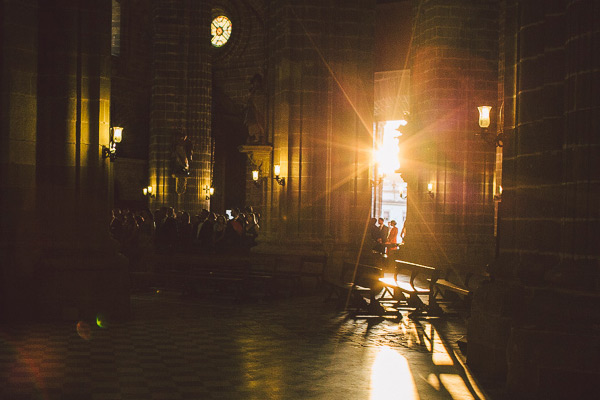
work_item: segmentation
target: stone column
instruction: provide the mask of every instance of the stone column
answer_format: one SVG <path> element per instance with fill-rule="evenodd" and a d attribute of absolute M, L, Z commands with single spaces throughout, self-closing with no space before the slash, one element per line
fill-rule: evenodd
<path fill-rule="evenodd" d="M 46 319 L 50 318 L 91 319 L 100 314 L 107 318 L 125 318 L 129 313 L 126 260 L 116 254 L 116 247 L 108 232 L 112 164 L 102 157 L 102 146 L 108 146 L 110 126 L 109 102 L 110 96 L 110 41 L 111 5 L 109 1 L 84 3 L 78 1 L 16 2 L 3 2 L 2 19 L 2 55 L 11 55 L 2 59 L 2 176 L 2 278 L 3 310 L 7 319 L 24 318 Z"/>
<path fill-rule="evenodd" d="M 265 237 L 273 244 L 277 244 L 288 250 L 294 249 L 309 252 L 327 252 L 349 248 L 354 254 L 359 250 L 364 226 L 369 216 L 370 196 L 369 173 L 370 152 L 372 147 L 373 79 L 372 50 L 374 8 L 372 4 L 353 2 L 313 1 L 272 3 L 266 26 L 270 27 L 273 39 L 270 43 L 267 77 L 269 102 L 268 117 L 268 135 L 273 144 L 273 165 L 281 165 L 281 176 L 286 179 L 285 187 L 271 182 L 267 200 Z"/>
<path fill-rule="evenodd" d="M 150 182 L 156 189 L 156 198 L 151 201 L 151 209 L 165 205 L 194 213 L 203 208 L 210 208 L 204 189 L 212 185 L 212 167 L 211 163 L 212 143 L 210 134 L 211 114 L 211 88 L 210 37 L 205 33 L 210 25 L 210 9 L 208 4 L 185 0 L 162 0 L 155 2 L 154 19 L 152 98 L 151 103 L 149 172 Z M 193 158 L 190 164 L 189 177 L 174 175 L 174 145 L 180 133 L 185 133 L 193 143 Z"/>
<path fill-rule="evenodd" d="M 480 264 L 482 268 L 493 257 L 494 245 L 494 169 L 496 148 L 475 135 L 479 132 L 477 106 L 491 105 L 496 116 L 499 108 L 497 101 L 497 10 L 495 2 L 481 2 L 461 1 L 453 2 L 432 0 L 417 2 L 415 10 L 415 29 L 411 52 L 411 110 L 409 126 L 400 146 L 404 158 L 403 177 L 408 184 L 405 257 L 420 263 L 439 265 L 454 263 Z"/>
<path fill-rule="evenodd" d="M 595 378 L 599 376 L 598 355 L 600 308 L 598 285 L 600 251 L 598 247 L 600 182 L 600 143 L 597 131 L 599 119 L 597 95 L 599 60 L 594 49 L 600 41 L 600 32 L 594 18 L 600 11 L 597 2 L 590 0 L 547 3 L 540 0 L 530 2 L 504 1 L 505 51 L 505 99 L 514 99 L 505 120 L 506 131 L 512 135 L 506 145 L 503 169 L 504 192 L 501 207 L 500 236 L 500 256 L 490 270 L 496 279 L 476 292 L 468 328 L 468 363 L 479 372 L 506 380 L 509 393 L 516 398 L 584 398 L 595 391 Z"/>

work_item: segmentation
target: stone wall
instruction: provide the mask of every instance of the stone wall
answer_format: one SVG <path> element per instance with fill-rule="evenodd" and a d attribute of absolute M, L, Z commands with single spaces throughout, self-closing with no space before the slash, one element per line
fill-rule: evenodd
<path fill-rule="evenodd" d="M 411 112 L 408 131 L 402 139 L 401 152 L 404 158 L 403 177 L 408 183 L 409 196 L 408 201 L 406 244 L 403 256 L 425 264 L 467 263 L 484 266 L 493 258 L 494 242 L 494 183 L 495 147 L 475 135 L 479 132 L 477 106 L 490 104 L 497 111 L 497 8 L 495 2 L 454 1 L 417 1 L 415 8 L 415 29 L 411 51 Z"/>
<path fill-rule="evenodd" d="M 102 158 L 102 146 L 108 146 L 110 121 L 110 2 L 84 4 L 74 1 L 4 1 L 2 5 L 2 88 L 0 113 L 2 117 L 1 200 L 4 212 L 1 220 L 2 274 L 1 284 L 3 319 L 92 318 L 99 312 L 115 317 L 126 317 L 129 311 L 124 261 L 117 255 L 107 229 L 112 169 L 110 161 Z"/>
<path fill-rule="evenodd" d="M 150 141 L 149 174 L 150 182 L 155 188 L 156 197 L 151 203 L 152 208 L 164 205 L 195 212 L 209 207 L 209 201 L 205 199 L 205 188 L 212 184 L 212 174 L 211 157 L 212 152 L 211 127 L 211 87 L 210 37 L 201 33 L 207 32 L 210 25 L 210 11 L 207 5 L 197 6 L 196 2 L 187 0 L 160 0 L 153 3 L 152 16 L 153 23 L 152 56 L 152 92 L 150 118 Z M 174 178 L 174 141 L 183 131 L 193 141 L 194 153 L 193 160 L 190 165 L 190 178 Z"/>
<path fill-rule="evenodd" d="M 369 214 L 370 185 L 369 180 L 369 164 L 372 144 L 373 82 L 373 46 L 374 2 L 347 1 L 343 3 L 328 1 L 304 1 L 300 3 L 272 2 L 270 6 L 267 22 L 269 36 L 267 82 L 269 99 L 268 122 L 274 148 L 272 163 L 281 165 L 281 176 L 286 179 L 285 187 L 270 181 L 267 195 L 266 230 L 272 240 L 285 243 L 304 243 L 309 251 L 321 251 L 330 243 L 353 243 L 356 250 Z"/>
<path fill-rule="evenodd" d="M 148 160 L 150 129 L 150 115 L 152 59 L 152 31 L 151 6 L 152 2 L 144 0 L 120 0 L 119 14 L 113 16 L 113 23 L 117 23 L 120 27 L 119 54 L 112 56 L 111 95 L 111 121 L 113 125 L 124 127 L 124 135 L 123 140 L 118 146 L 118 157 Z"/>
<path fill-rule="evenodd" d="M 600 31 L 596 19 L 600 12 L 597 2 L 584 0 L 547 3 L 542 1 L 525 2 L 503 1 L 504 65 L 503 87 L 506 110 L 504 128 L 507 138 L 504 150 L 503 180 L 504 190 L 500 211 L 500 256 L 490 269 L 495 279 L 475 294 L 468 332 L 468 363 L 477 371 L 506 380 L 508 389 L 515 398 L 583 398 L 594 390 L 600 371 L 597 362 L 600 342 L 599 249 L 600 177 L 599 173 L 600 141 L 597 134 L 598 118 L 598 57 L 592 56 L 600 40 Z"/>

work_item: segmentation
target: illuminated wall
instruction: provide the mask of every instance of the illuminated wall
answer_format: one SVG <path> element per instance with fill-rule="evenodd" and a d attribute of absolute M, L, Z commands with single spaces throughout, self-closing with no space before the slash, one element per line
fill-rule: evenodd
<path fill-rule="evenodd" d="M 152 61 L 152 89 L 150 113 L 149 174 L 150 183 L 155 187 L 156 198 L 151 201 L 151 209 L 164 205 L 194 212 L 210 207 L 204 189 L 212 184 L 212 168 L 211 161 L 212 143 L 210 134 L 211 114 L 211 73 L 209 29 L 210 23 L 210 7 L 203 3 L 199 6 L 183 0 L 168 0 L 154 3 L 153 16 Z M 194 155 L 190 167 L 190 175 L 184 184 L 184 179 L 173 177 L 174 165 L 173 149 L 175 138 L 184 131 L 193 142 Z"/>
<path fill-rule="evenodd" d="M 415 27 L 411 51 L 411 110 L 409 130 L 403 137 L 401 151 L 406 158 L 403 176 L 407 181 L 410 193 L 408 200 L 406 249 L 405 256 L 418 262 L 439 265 L 454 263 L 467 263 L 485 266 L 494 256 L 494 180 L 495 148 L 475 135 L 479 131 L 477 106 L 484 103 L 496 107 L 497 93 L 497 9 L 493 2 L 470 2 L 424 1 L 415 3 L 414 15 Z"/>
<path fill-rule="evenodd" d="M 365 223 L 369 215 L 370 186 L 369 179 L 369 163 L 372 146 L 373 96 L 373 41 L 374 8 L 372 4 L 311 1 L 304 1 L 298 4 L 271 2 L 266 25 L 269 29 L 267 82 L 269 99 L 269 137 L 273 144 L 272 164 L 281 164 L 282 177 L 286 177 L 286 186 L 279 186 L 271 178 L 267 195 L 266 225 L 269 238 L 289 246 L 296 242 L 308 245 L 307 250 L 321 251 L 328 246 L 353 243 L 353 251 L 357 251 Z"/>
<path fill-rule="evenodd" d="M 109 109 L 110 89 L 110 1 L 84 5 L 76 1 L 17 2 L 3 2 L 0 12 L 1 47 L 1 101 L 0 112 L 2 124 L 0 166 L 0 201 L 4 212 L 1 220 L 0 319 L 34 318 L 39 319 L 59 318 L 68 319 L 87 318 L 100 311 L 115 317 L 125 317 L 129 313 L 125 260 L 119 257 L 106 229 L 111 193 L 112 163 L 102 157 L 102 146 L 108 146 L 111 122 Z"/>

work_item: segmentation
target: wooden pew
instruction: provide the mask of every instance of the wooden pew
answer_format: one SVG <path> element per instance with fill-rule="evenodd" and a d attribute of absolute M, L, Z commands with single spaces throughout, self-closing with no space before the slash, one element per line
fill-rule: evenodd
<path fill-rule="evenodd" d="M 431 286 L 431 302 L 441 305 L 445 304 L 454 306 L 461 305 L 469 312 L 473 292 L 481 285 L 490 280 L 490 275 L 485 271 L 483 267 L 465 264 L 452 264 L 445 267 L 437 268 L 435 273 L 430 280 Z"/>
<path fill-rule="evenodd" d="M 305 280 L 311 280 L 317 285 L 322 283 L 325 270 L 327 263 L 327 256 L 324 254 L 316 254 L 312 255 L 302 254 L 297 255 L 289 254 L 251 253 L 249 258 L 251 271 L 255 273 L 262 273 L 272 275 L 278 286 L 288 294 L 292 294 L 299 293 L 305 285 Z"/>
<path fill-rule="evenodd" d="M 183 254 L 159 254 L 154 256 L 152 278 L 152 286 L 161 289 L 177 290 L 185 294 L 196 294 L 200 293 L 232 297 L 239 300 L 248 298 L 259 293 L 266 296 L 270 296 L 274 294 L 273 276 L 263 271 L 252 271 L 248 256 L 241 255 Z"/>
<path fill-rule="evenodd" d="M 400 303 L 398 307 L 402 306 L 413 310 L 410 315 L 413 317 L 424 315 L 438 315 L 439 311 L 435 304 L 430 301 L 426 304 L 422 301 L 421 296 L 426 296 L 431 299 L 432 291 L 431 286 L 428 280 L 436 273 L 434 267 L 402 260 L 394 260 L 395 270 L 393 278 L 380 278 L 379 281 L 384 285 L 383 299 L 393 299 Z M 399 278 L 402 271 L 408 272 L 409 281 L 407 282 Z"/>
<path fill-rule="evenodd" d="M 326 300 L 334 298 L 339 300 L 340 306 L 348 297 L 349 291 L 351 299 L 355 293 L 364 298 L 371 298 L 371 289 L 377 287 L 379 278 L 383 277 L 383 272 L 381 268 L 375 266 L 347 261 L 343 263 L 338 279 L 334 279 L 324 280 L 329 287 L 329 291 Z M 353 300 L 358 300 L 355 296 Z"/>

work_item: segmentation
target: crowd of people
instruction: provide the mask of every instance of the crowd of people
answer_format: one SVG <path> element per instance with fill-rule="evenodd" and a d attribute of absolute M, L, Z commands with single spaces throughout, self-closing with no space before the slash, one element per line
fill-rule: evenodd
<path fill-rule="evenodd" d="M 171 207 L 162 207 L 153 213 L 147 209 L 136 212 L 130 210 L 113 209 L 109 227 L 111 235 L 120 243 L 120 252 L 130 258 L 136 258 L 139 254 L 153 250 L 158 253 L 172 253 L 176 252 L 197 253 L 218 253 L 245 252 L 255 245 L 259 230 L 258 215 L 250 206 L 243 210 L 235 209 L 231 210 L 231 218 L 227 215 L 216 214 L 205 209 L 196 215 L 192 216 L 186 211 L 177 211 Z"/>
<path fill-rule="evenodd" d="M 389 223 L 389 226 L 385 225 L 385 219 L 380 217 L 381 218 L 371 218 L 369 228 L 369 237 L 372 243 L 372 250 L 381 254 L 386 254 L 391 250 L 398 249 L 399 244 L 403 242 L 405 230 L 403 226 L 402 232 L 399 232 L 396 221 L 392 219 Z"/>

